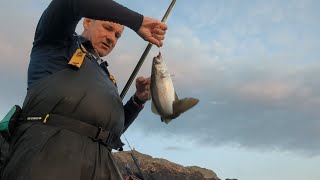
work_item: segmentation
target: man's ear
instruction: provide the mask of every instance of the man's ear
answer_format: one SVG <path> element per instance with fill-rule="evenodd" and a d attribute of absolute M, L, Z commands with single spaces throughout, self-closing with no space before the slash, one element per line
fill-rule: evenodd
<path fill-rule="evenodd" d="M 94 21 L 93 20 L 88 18 L 84 18 L 83 23 L 84 30 L 90 29 L 89 28 L 90 24 Z"/>

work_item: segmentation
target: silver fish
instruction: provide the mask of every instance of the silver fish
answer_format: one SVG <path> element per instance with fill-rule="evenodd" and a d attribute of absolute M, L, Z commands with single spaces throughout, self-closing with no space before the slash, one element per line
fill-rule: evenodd
<path fill-rule="evenodd" d="M 152 108 L 152 112 L 161 116 L 161 120 L 167 124 L 173 119 L 177 118 L 180 114 L 188 110 L 197 104 L 200 100 L 193 98 L 189 98 L 179 99 L 175 92 L 172 80 L 167 67 L 162 58 L 161 53 L 159 55 L 153 58 L 152 67 L 151 78 L 151 82 L 150 89 L 151 87 Z"/>

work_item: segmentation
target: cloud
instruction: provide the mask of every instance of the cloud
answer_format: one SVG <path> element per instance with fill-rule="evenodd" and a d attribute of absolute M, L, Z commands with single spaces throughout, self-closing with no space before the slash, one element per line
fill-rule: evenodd
<path fill-rule="evenodd" d="M 251 97 L 254 99 L 262 99 L 265 101 L 273 101 L 282 100 L 287 98 L 293 93 L 294 89 L 295 88 L 289 85 L 285 82 L 263 82 L 259 81 L 257 82 L 253 82 L 249 84 L 245 84 L 244 86 L 240 87 L 239 91 L 240 95 L 246 96 L 247 97 Z"/>
<path fill-rule="evenodd" d="M 320 146 L 317 138 L 320 134 L 319 113 L 317 108 L 320 104 L 320 89 L 317 77 L 320 71 L 319 63 L 314 61 L 319 58 L 319 53 L 314 49 L 320 47 L 313 39 L 319 39 L 319 35 L 308 29 L 315 26 L 310 22 L 317 23 L 313 16 L 316 12 L 312 6 L 316 1 L 308 1 L 303 8 L 299 8 L 296 1 L 288 7 L 285 6 L 286 2 L 273 1 L 269 3 L 259 1 L 242 10 L 246 3 L 241 4 L 242 13 L 238 11 L 237 4 L 224 4 L 223 8 L 229 11 L 219 11 L 224 22 L 215 19 L 211 22 L 199 24 L 195 19 L 189 19 L 188 13 L 184 14 L 187 19 L 188 24 L 176 23 L 167 34 L 168 39 L 163 51 L 167 57 L 168 68 L 175 74 L 174 81 L 179 97 L 192 96 L 200 99 L 199 105 L 179 117 L 167 126 L 160 123 L 158 117 L 148 112 L 141 117 L 144 121 L 139 126 L 144 133 L 151 134 L 157 132 L 165 136 L 175 135 L 203 146 L 231 145 L 260 150 L 271 150 L 290 151 L 306 155 L 320 155 Z M 206 11 L 197 13 L 197 20 L 205 22 L 212 12 Z M 213 29 L 210 37 L 205 28 Z M 310 15 L 301 18 L 303 12 Z M 305 26 L 306 24 L 302 19 L 306 19 L 309 25 Z M 311 49 L 307 42 L 314 44 Z M 265 7 L 260 12 L 259 7 Z M 292 29 L 299 29 L 298 33 Z M 193 23 L 200 26 L 192 26 Z"/>
<path fill-rule="evenodd" d="M 172 151 L 185 151 L 185 148 L 180 147 L 176 146 L 169 146 L 165 148 L 165 150 Z"/>
<path fill-rule="evenodd" d="M 285 73 L 278 77 L 271 74 L 282 74 L 274 70 L 271 65 L 270 69 L 266 69 L 264 73 L 260 74 L 252 71 L 240 74 L 235 73 L 232 77 L 222 73 L 215 82 L 225 82 L 220 85 L 211 86 L 209 77 L 204 77 L 208 83 L 198 92 L 191 89 L 181 88 L 185 95 L 192 95 L 200 99 L 199 105 L 177 118 L 168 125 L 161 125 L 158 117 L 148 112 L 145 113 L 143 124 L 140 124 L 141 130 L 149 133 L 153 133 L 157 132 L 164 135 L 169 136 L 174 134 L 178 138 L 188 139 L 202 146 L 212 146 L 229 145 L 261 150 L 272 150 L 291 151 L 309 155 L 320 155 L 320 147 L 317 142 L 317 138 L 320 134 L 319 113 L 317 108 L 320 104 L 319 87 L 316 73 L 310 72 L 319 71 L 319 67 L 304 66 L 304 70 L 289 75 Z M 149 111 L 149 107 L 147 106 L 145 111 Z M 309 78 L 311 74 L 315 78 Z M 197 81 L 193 85 L 198 86 Z M 246 79 L 247 76 L 253 78 Z"/>

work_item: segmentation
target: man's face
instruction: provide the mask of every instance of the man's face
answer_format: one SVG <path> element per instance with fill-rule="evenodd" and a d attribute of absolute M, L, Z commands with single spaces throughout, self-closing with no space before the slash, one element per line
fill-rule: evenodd
<path fill-rule="evenodd" d="M 107 55 L 112 51 L 121 35 L 125 27 L 119 24 L 107 21 L 94 20 L 86 18 L 85 18 L 83 23 L 85 31 L 84 31 L 83 35 L 90 40 L 93 46 L 100 56 L 102 57 Z"/>

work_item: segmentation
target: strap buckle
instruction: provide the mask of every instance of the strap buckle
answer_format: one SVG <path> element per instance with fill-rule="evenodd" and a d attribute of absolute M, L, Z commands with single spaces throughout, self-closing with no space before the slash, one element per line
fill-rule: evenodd
<path fill-rule="evenodd" d="M 113 138 L 113 134 L 108 131 L 104 130 L 103 128 L 99 127 L 98 130 L 97 134 L 94 139 L 93 137 L 94 142 L 95 141 L 100 141 L 105 144 L 108 145 L 110 144 Z"/>

